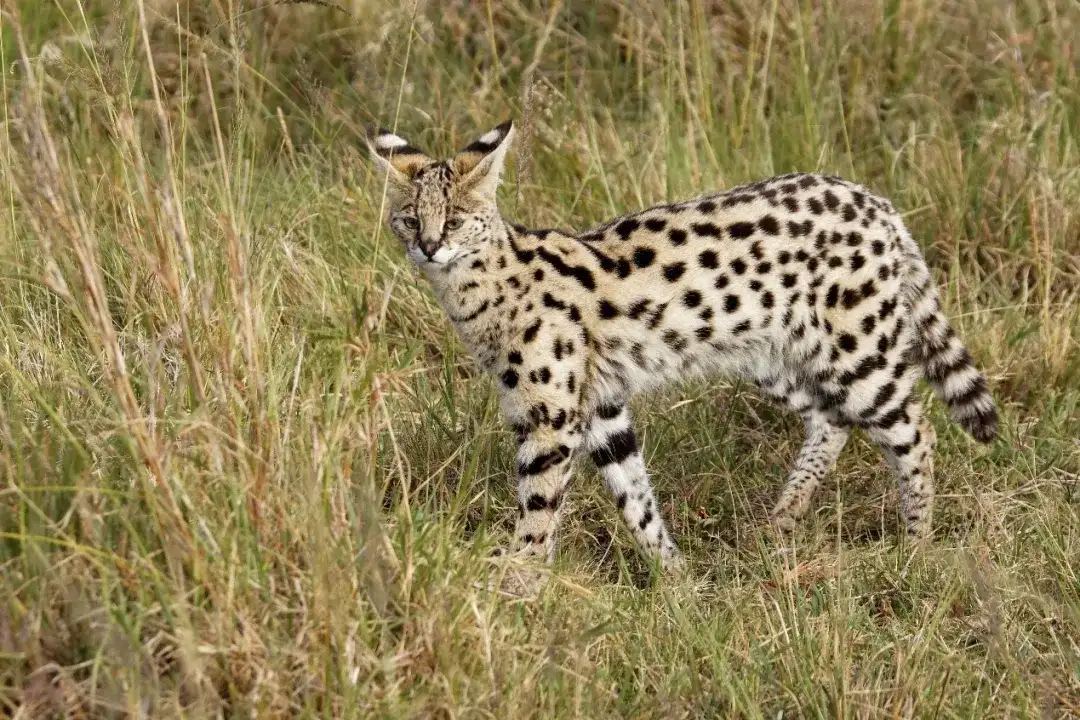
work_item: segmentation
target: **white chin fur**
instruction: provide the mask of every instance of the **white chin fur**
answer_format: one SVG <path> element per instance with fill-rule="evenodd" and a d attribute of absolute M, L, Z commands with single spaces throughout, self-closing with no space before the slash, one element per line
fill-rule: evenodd
<path fill-rule="evenodd" d="M 452 249 L 446 246 L 441 246 L 432 257 L 432 262 L 440 264 L 446 264 L 455 257 L 457 253 L 457 249 Z"/>
<path fill-rule="evenodd" d="M 408 253 L 411 258 L 420 265 L 424 265 L 428 264 L 435 265 L 444 265 L 450 262 L 458 253 L 457 248 L 452 248 L 445 246 L 441 246 L 433 255 L 430 259 L 426 257 L 418 247 L 409 248 Z"/>

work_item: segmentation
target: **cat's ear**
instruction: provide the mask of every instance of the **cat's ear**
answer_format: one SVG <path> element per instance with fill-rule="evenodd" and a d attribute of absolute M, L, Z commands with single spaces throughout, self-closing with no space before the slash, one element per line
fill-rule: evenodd
<path fill-rule="evenodd" d="M 383 128 L 376 128 L 369 132 L 366 139 L 370 151 L 380 169 L 387 174 L 391 184 L 399 188 L 405 188 L 420 169 L 434 162 L 434 160 L 418 149 L 414 147 L 405 139 Z"/>
<path fill-rule="evenodd" d="M 458 182 L 480 195 L 494 197 L 504 165 L 507 151 L 511 145 L 514 132 L 513 122 L 508 120 L 488 132 L 459 152 L 452 161 L 456 177 L 460 178 Z"/>

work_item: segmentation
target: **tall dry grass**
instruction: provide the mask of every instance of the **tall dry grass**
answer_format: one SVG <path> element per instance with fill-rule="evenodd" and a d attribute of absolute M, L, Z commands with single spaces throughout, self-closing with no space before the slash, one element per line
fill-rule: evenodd
<path fill-rule="evenodd" d="M 1077 577 L 1080 434 L 1080 243 L 1076 58 L 1080 11 L 1073 2 L 984 3 L 967 0 L 839 3 L 659 1 L 265 4 L 64 1 L 2 5 L 3 108 L 0 351 L 0 709 L 13 716 L 734 716 L 1063 716 L 1080 712 L 1080 582 Z M 895 494 L 874 450 L 856 441 L 794 547 L 778 549 L 762 530 L 764 512 L 800 439 L 794 421 L 722 378 L 642 399 L 636 409 L 662 501 L 693 571 L 682 584 L 649 577 L 590 471 L 577 480 L 550 589 L 538 599 L 510 600 L 487 590 L 488 556 L 512 514 L 511 449 L 493 395 L 378 219 L 381 186 L 358 151 L 364 126 L 388 123 L 434 152 L 455 148 L 510 114 L 523 129 L 502 208 L 523 223 L 580 227 L 625 210 L 794 168 L 838 171 L 888 194 L 902 208 L 938 274 L 950 315 L 988 374 L 1006 413 L 1005 440 L 984 453 L 934 411 L 940 430 L 938 543 L 916 556 L 893 543 Z"/>

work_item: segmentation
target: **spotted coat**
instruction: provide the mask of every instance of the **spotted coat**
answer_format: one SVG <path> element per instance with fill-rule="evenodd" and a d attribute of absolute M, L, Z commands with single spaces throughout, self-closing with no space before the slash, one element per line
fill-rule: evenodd
<path fill-rule="evenodd" d="M 615 219 L 580 234 L 556 230 L 530 230 L 502 220 L 494 196 L 514 127 L 504 122 L 450 160 L 438 163 L 389 131 L 376 131 L 369 140 L 374 157 L 386 173 L 390 226 L 425 273 L 437 297 L 480 366 L 497 379 L 503 412 L 517 433 L 517 521 L 513 545 L 519 552 L 551 558 L 573 456 L 584 452 L 597 465 L 639 547 L 668 566 L 679 562 L 679 553 L 661 517 L 634 434 L 627 405 L 632 395 L 687 376 L 721 372 L 746 378 L 802 415 L 807 436 L 771 515 L 777 526 L 789 529 L 806 511 L 812 493 L 833 465 L 853 428 L 862 428 L 882 450 L 900 488 L 901 514 L 910 535 L 926 536 L 932 523 L 934 434 L 913 389 L 925 377 L 962 428 L 984 443 L 997 435 L 997 411 L 984 379 L 941 311 L 938 294 L 921 253 L 892 204 L 859 185 L 828 175 L 793 173 L 681 202 L 662 204 Z"/>

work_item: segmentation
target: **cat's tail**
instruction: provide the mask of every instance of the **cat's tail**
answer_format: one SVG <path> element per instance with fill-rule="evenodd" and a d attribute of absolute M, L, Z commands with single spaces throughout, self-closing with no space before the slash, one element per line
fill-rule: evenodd
<path fill-rule="evenodd" d="M 908 267 L 904 288 L 911 319 L 914 323 L 914 340 L 909 351 L 912 362 L 922 367 L 924 375 L 938 397 L 947 404 L 953 420 L 978 441 L 988 443 L 997 437 L 999 423 L 997 406 L 988 388 L 985 376 L 975 367 L 973 359 L 942 312 L 936 286 L 919 249 L 907 230 L 901 227 L 900 232 Z"/>

